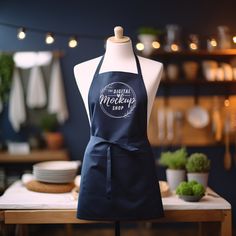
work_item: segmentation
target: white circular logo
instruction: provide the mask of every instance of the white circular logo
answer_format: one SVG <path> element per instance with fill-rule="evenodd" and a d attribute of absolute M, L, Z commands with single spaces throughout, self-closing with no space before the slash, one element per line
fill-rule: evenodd
<path fill-rule="evenodd" d="M 124 118 L 129 116 L 132 112 L 136 106 L 136 95 L 132 87 L 131 88 L 128 84 L 121 82 L 114 82 L 107 85 L 101 90 L 99 100 L 102 111 L 107 115 L 113 118 Z"/>

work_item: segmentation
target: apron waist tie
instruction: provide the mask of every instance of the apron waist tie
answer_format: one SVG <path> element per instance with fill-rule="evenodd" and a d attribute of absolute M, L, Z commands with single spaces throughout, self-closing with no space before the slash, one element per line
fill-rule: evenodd
<path fill-rule="evenodd" d="M 106 180 L 106 194 L 108 199 L 111 199 L 112 187 L 112 145 L 115 145 L 125 150 L 135 152 L 140 152 L 143 146 L 147 145 L 148 142 L 146 140 L 142 140 L 138 142 L 128 144 L 122 143 L 118 141 L 107 140 L 103 138 L 96 136 L 91 136 L 91 137 L 95 142 L 96 144 L 103 143 L 108 144 L 106 156 L 107 158 Z"/>
<path fill-rule="evenodd" d="M 111 193 L 112 187 L 111 183 L 112 179 L 111 172 L 112 174 L 111 159 L 111 146 L 109 145 L 107 149 L 107 166 L 106 181 L 106 190 L 107 198 L 110 199 L 111 199 Z"/>

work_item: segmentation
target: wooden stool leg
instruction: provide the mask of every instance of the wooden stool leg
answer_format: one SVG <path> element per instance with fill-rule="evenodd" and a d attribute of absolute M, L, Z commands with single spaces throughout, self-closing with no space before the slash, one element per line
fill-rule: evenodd
<path fill-rule="evenodd" d="M 17 224 L 15 230 L 15 236 L 28 236 L 28 225 L 24 224 Z"/>
<path fill-rule="evenodd" d="M 221 236 L 232 236 L 232 215 L 231 210 L 225 210 L 224 213 L 224 218 L 222 222 L 221 223 Z"/>
<path fill-rule="evenodd" d="M 71 224 L 67 224 L 65 225 L 66 231 L 66 236 L 72 236 L 73 234 L 73 225 Z"/>

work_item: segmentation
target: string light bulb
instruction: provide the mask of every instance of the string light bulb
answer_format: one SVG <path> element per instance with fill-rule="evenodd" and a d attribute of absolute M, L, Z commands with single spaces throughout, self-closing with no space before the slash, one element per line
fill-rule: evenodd
<path fill-rule="evenodd" d="M 17 37 L 19 40 L 23 40 L 26 36 L 25 28 L 22 27 L 18 29 Z"/>
<path fill-rule="evenodd" d="M 175 52 L 179 51 L 179 47 L 176 43 L 172 43 L 174 44 L 171 44 L 171 50 Z"/>
<path fill-rule="evenodd" d="M 191 50 L 197 50 L 198 48 L 197 44 L 192 42 L 192 43 L 189 44 L 190 51 Z"/>
<path fill-rule="evenodd" d="M 210 41 L 210 43 L 212 47 L 216 47 L 217 46 L 217 42 L 216 39 L 212 38 Z"/>
<path fill-rule="evenodd" d="M 47 33 L 46 36 L 45 40 L 46 44 L 50 44 L 54 43 L 55 39 L 52 33 Z"/>
<path fill-rule="evenodd" d="M 161 45 L 160 44 L 158 41 L 153 41 L 152 43 L 152 47 L 155 49 L 159 49 Z"/>
<path fill-rule="evenodd" d="M 236 44 L 236 35 L 234 35 L 232 39 L 234 44 Z"/>
<path fill-rule="evenodd" d="M 144 49 L 144 44 L 142 43 L 137 43 L 136 45 L 136 49 L 139 51 L 143 51 Z"/>
<path fill-rule="evenodd" d="M 68 46 L 71 48 L 75 48 L 78 44 L 78 41 L 76 36 L 74 36 L 70 38 L 68 42 Z"/>

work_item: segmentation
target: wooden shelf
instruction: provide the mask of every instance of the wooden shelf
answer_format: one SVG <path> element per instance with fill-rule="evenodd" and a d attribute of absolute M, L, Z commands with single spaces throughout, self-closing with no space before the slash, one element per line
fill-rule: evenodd
<path fill-rule="evenodd" d="M 155 99 L 149 122 L 148 133 L 149 141 L 153 147 L 163 147 L 180 146 L 181 144 L 184 146 L 195 147 L 218 146 L 224 145 L 224 135 L 222 129 L 222 136 L 220 141 L 216 141 L 212 129 L 212 109 L 215 102 L 213 97 L 205 96 L 199 97 L 199 105 L 207 110 L 209 115 L 210 121 L 206 127 L 197 129 L 190 125 L 187 119 L 187 114 L 189 110 L 194 106 L 194 98 L 191 96 L 181 96 L 177 97 L 168 97 L 168 107 L 174 112 L 178 111 L 182 113 L 182 117 L 181 122 L 178 123 L 176 119 L 174 121 L 174 125 L 173 129 L 174 137 L 172 141 L 168 142 L 166 139 L 167 134 L 166 123 L 166 117 L 165 122 L 163 129 L 165 133 L 165 140 L 159 140 L 158 135 L 159 132 L 158 127 L 158 119 L 157 115 L 159 109 L 166 107 L 165 102 L 165 98 L 159 97 Z M 224 105 L 225 96 L 218 96 L 218 105 L 220 108 L 220 117 L 223 125 L 225 120 Z M 230 104 L 229 111 L 236 114 L 236 95 L 232 96 L 229 96 Z M 230 137 L 231 145 L 235 145 L 235 132 L 232 127 Z"/>
<path fill-rule="evenodd" d="M 160 85 L 166 86 L 187 85 L 194 85 L 192 86 L 199 85 L 204 85 L 221 86 L 227 86 L 236 85 L 236 80 L 228 81 L 210 81 L 202 79 L 189 80 L 185 79 L 180 79 L 178 80 L 165 80 L 161 81 Z"/>
<path fill-rule="evenodd" d="M 198 57 L 208 57 L 229 56 L 236 56 L 236 49 L 227 49 L 223 50 L 217 50 L 210 52 L 206 50 L 193 51 L 185 50 L 178 52 L 172 52 L 158 51 L 158 50 L 153 53 L 152 57 L 168 57 L 172 56 L 177 57 L 187 57 L 191 56 Z"/>
<path fill-rule="evenodd" d="M 29 153 L 30 154 L 22 155 L 14 155 L 10 154 L 7 152 L 0 152 L 0 163 L 33 163 L 43 161 L 63 160 L 69 160 L 69 158 L 68 154 L 66 150 L 49 150 L 45 149 L 47 150 L 34 150 Z"/>

